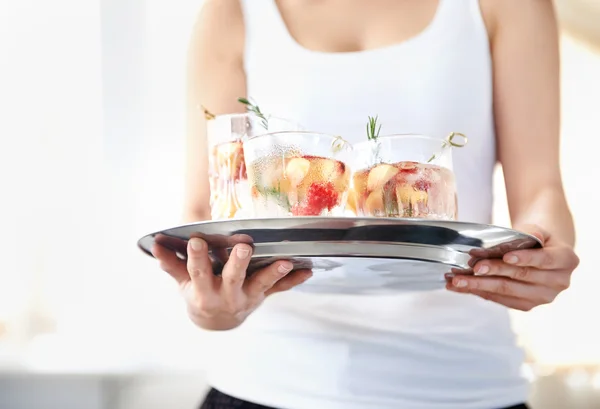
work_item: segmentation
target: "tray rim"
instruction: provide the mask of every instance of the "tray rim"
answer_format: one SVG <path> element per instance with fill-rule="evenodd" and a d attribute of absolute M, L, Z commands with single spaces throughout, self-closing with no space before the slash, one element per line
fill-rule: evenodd
<path fill-rule="evenodd" d="M 455 226 L 473 227 L 481 230 L 492 229 L 499 229 L 513 234 L 522 238 L 530 238 L 538 244 L 535 248 L 542 248 L 543 244 L 540 239 L 533 235 L 514 229 L 486 223 L 481 223 L 465 221 L 406 218 L 372 217 L 359 217 L 341 216 L 337 217 L 319 216 L 299 216 L 297 217 L 263 218 L 247 218 L 220 220 L 208 220 L 186 223 L 152 232 L 140 237 L 137 241 L 137 247 L 146 254 L 154 258 L 150 250 L 145 248 L 141 243 L 148 239 L 152 239 L 160 234 L 168 235 L 166 232 L 178 229 L 183 229 L 197 226 L 210 225 L 270 221 L 272 222 L 284 220 L 288 221 L 293 225 L 295 220 L 341 222 L 345 221 L 354 223 L 359 222 L 358 226 L 399 224 L 412 225 L 421 225 L 442 227 Z"/>

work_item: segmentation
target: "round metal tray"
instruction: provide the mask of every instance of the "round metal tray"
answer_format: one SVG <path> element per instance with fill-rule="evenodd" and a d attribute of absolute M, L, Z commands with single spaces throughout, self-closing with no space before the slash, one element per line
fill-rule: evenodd
<path fill-rule="evenodd" d="M 297 289 L 312 292 L 354 294 L 381 294 L 411 291 L 425 291 L 443 288 L 445 284 L 444 274 L 453 268 L 460 269 L 466 274 L 472 273 L 472 267 L 477 260 L 485 258 L 500 258 L 507 252 L 519 249 L 542 247 L 537 238 L 514 230 L 495 226 L 463 222 L 416 219 L 366 218 L 295 217 L 264 219 L 239 219 L 193 223 L 156 232 L 145 236 L 138 241 L 138 246 L 150 256 L 154 242 L 177 252 L 182 258 L 186 257 L 187 241 L 192 237 L 200 237 L 208 243 L 213 261 L 213 272 L 219 276 L 231 248 L 238 243 L 249 243 L 254 249 L 248 275 L 280 259 L 290 260 L 296 269 L 313 268 L 313 277 Z"/>

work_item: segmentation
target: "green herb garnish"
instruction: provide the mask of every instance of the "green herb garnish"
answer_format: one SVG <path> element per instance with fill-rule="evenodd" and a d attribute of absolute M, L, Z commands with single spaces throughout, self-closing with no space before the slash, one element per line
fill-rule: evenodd
<path fill-rule="evenodd" d="M 280 206 L 289 212 L 291 209 L 291 204 L 287 195 L 281 192 L 281 187 L 280 181 L 276 187 L 266 187 L 255 185 L 256 188 L 259 194 L 266 198 L 269 197 L 273 198 L 277 203 Z"/>
<path fill-rule="evenodd" d="M 465 134 L 454 132 L 453 132 L 442 142 L 441 149 L 442 150 L 449 146 L 459 148 L 463 147 L 467 144 L 468 140 L 468 139 Z M 434 153 L 426 163 L 430 163 L 438 156 Z M 454 140 L 457 137 L 461 137 L 464 141 L 461 143 Z"/>
<path fill-rule="evenodd" d="M 215 115 L 208 110 L 208 109 L 201 105 L 200 104 L 201 109 L 202 109 L 206 120 L 211 120 L 215 119 Z"/>
<path fill-rule="evenodd" d="M 372 152 L 373 155 L 372 160 L 375 163 L 380 163 L 381 161 L 380 155 L 381 145 L 378 140 L 381 129 L 381 125 L 377 123 L 378 119 L 378 116 L 373 117 L 369 116 L 368 118 L 368 122 L 366 126 L 367 132 L 367 137 L 369 141 L 375 142 L 375 146 Z"/>
<path fill-rule="evenodd" d="M 378 120 L 378 116 L 373 117 L 369 116 L 368 119 L 367 130 L 367 134 L 368 140 L 376 140 L 379 136 L 380 131 L 381 129 L 381 125 L 378 126 L 377 122 Z"/>
<path fill-rule="evenodd" d="M 268 129 L 268 120 L 257 105 L 253 102 L 246 98 L 240 97 L 237 101 L 245 105 L 246 105 L 248 111 L 253 113 L 257 116 L 262 119 L 262 126 L 266 129 Z"/>

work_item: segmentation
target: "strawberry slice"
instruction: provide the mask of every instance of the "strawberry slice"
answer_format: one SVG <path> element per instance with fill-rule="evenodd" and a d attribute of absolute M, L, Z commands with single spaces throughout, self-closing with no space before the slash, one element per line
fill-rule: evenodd
<path fill-rule="evenodd" d="M 407 161 L 405 162 L 400 162 L 398 166 L 401 172 L 404 173 L 416 173 L 418 170 L 417 165 L 419 164 L 416 162 Z"/>
<path fill-rule="evenodd" d="M 413 185 L 414 189 L 420 191 L 428 191 L 431 187 L 431 183 L 428 181 L 424 179 L 420 179 L 413 183 Z"/>
<path fill-rule="evenodd" d="M 339 197 L 339 193 L 335 189 L 335 187 L 332 182 L 314 182 L 309 186 L 306 197 L 306 201 L 303 203 L 297 203 L 292 207 L 291 211 L 294 216 L 318 216 L 325 210 L 329 211 L 337 205 Z"/>

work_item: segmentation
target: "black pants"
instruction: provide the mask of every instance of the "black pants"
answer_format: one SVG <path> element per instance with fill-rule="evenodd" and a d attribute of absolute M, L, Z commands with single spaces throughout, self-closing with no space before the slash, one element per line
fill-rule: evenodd
<path fill-rule="evenodd" d="M 276 409 L 269 407 L 240 400 L 222 393 L 213 388 L 209 392 L 200 408 L 201 409 Z M 528 409 L 528 405 L 522 404 L 506 408 L 498 408 L 501 409 Z"/>

